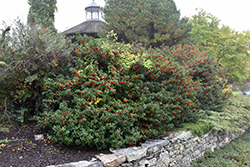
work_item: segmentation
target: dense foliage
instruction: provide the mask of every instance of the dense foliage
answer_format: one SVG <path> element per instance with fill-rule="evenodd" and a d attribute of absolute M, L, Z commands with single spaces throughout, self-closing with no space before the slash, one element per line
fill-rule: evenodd
<path fill-rule="evenodd" d="M 54 14 L 57 9 L 56 4 L 57 4 L 57 0 L 28 0 L 28 5 L 29 3 L 30 7 L 28 15 L 28 20 L 27 18 L 28 24 L 33 26 L 38 25 L 42 27 L 54 27 L 55 15 L 56 14 Z"/>
<path fill-rule="evenodd" d="M 222 67 L 215 59 L 215 58 L 210 56 L 205 53 L 199 52 L 197 48 L 194 46 L 187 45 L 183 46 L 177 45 L 176 47 L 171 49 L 168 47 L 163 47 L 162 50 L 165 54 L 170 56 L 176 61 L 183 66 L 183 68 L 187 69 L 187 75 L 193 82 L 196 86 L 195 88 L 197 91 L 196 99 L 197 98 L 199 102 L 199 108 L 206 111 L 220 111 L 225 104 L 225 100 L 230 96 L 230 90 L 226 84 L 227 80 L 225 79 L 227 70 Z"/>
<path fill-rule="evenodd" d="M 228 69 L 225 76 L 229 76 L 236 82 L 240 82 L 249 78 L 249 66 L 250 56 L 249 51 L 250 35 L 250 31 L 240 32 L 233 30 L 229 27 L 224 25 L 220 26 L 220 20 L 216 17 L 209 13 L 207 13 L 203 10 L 198 10 L 198 14 L 194 15 L 190 21 L 195 27 L 191 30 L 193 37 L 197 39 L 196 44 L 198 45 L 199 51 L 203 51 L 209 53 L 207 54 L 211 56 L 224 67 Z"/>
<path fill-rule="evenodd" d="M 73 48 L 73 55 L 79 57 L 75 63 L 77 66 L 71 69 L 72 77 L 61 75 L 53 79 L 51 78 L 46 81 L 46 91 L 47 99 L 45 100 L 47 108 L 40 118 L 38 122 L 41 128 L 49 134 L 48 138 L 58 143 L 63 143 L 69 145 L 90 146 L 96 147 L 99 149 L 110 147 L 117 148 L 137 144 L 139 141 L 154 137 L 175 126 L 179 126 L 183 121 L 191 122 L 196 120 L 195 114 L 198 114 L 198 106 L 195 96 L 197 91 L 193 88 L 196 86 L 186 74 L 187 72 L 184 68 L 170 58 L 166 58 L 157 51 L 151 49 L 137 48 L 128 44 L 116 43 L 102 39 L 94 39 L 84 36 L 79 39 L 81 44 Z"/>
<path fill-rule="evenodd" d="M 39 28 L 33 27 L 32 29 L 28 26 L 23 25 L 20 21 L 16 21 L 16 28 L 12 30 L 12 34 L 7 34 L 5 41 L 6 43 L 5 48 L 1 47 L 2 51 L 0 55 L 0 59 L 6 63 L 6 66 L 1 66 L 0 85 L 0 96 L 2 101 L 7 96 L 10 106 L 9 111 L 11 111 L 12 115 L 17 116 L 19 122 L 23 121 L 30 115 L 41 112 L 42 108 L 42 101 L 43 97 L 41 93 L 44 88 L 44 78 L 53 75 L 57 75 L 67 70 L 66 66 L 71 58 L 70 53 L 69 42 L 62 35 L 54 33 L 51 29 L 45 28 Z"/>
<path fill-rule="evenodd" d="M 186 17 L 184 18 L 180 18 L 180 11 L 177 10 L 174 0 L 132 0 L 122 0 L 124 1 L 116 0 L 105 0 L 106 3 L 103 9 L 105 22 L 109 23 L 104 25 L 104 29 L 109 33 L 112 29 L 118 36 L 120 41 L 124 41 L 128 43 L 136 42 L 143 43 L 148 46 L 158 47 L 164 43 L 166 46 L 171 46 L 182 43 L 187 43 L 191 41 L 191 36 L 190 31 L 192 28 L 192 24 L 188 22 L 190 20 Z"/>

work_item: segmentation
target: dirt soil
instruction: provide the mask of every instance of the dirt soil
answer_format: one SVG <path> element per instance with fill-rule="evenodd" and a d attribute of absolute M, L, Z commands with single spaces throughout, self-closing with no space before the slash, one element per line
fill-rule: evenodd
<path fill-rule="evenodd" d="M 74 147 L 61 146 L 57 144 L 52 143 L 46 139 L 46 136 L 44 136 L 45 140 L 42 140 L 41 144 L 42 146 L 41 148 L 42 152 L 40 153 L 39 145 L 39 141 L 35 140 L 34 135 L 43 133 L 35 127 L 36 123 L 32 122 L 22 126 L 14 126 L 9 128 L 5 130 L 0 127 L 0 167 L 43 167 L 51 165 L 55 165 L 81 161 L 86 160 L 90 161 L 92 158 L 101 153 L 108 154 L 111 152 L 108 150 L 104 150 L 100 151 L 94 150 L 89 148 L 81 149 Z"/>

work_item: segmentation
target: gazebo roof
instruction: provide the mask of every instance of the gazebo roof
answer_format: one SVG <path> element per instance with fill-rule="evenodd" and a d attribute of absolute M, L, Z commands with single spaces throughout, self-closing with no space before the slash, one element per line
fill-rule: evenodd
<path fill-rule="evenodd" d="M 86 13 L 86 17 L 89 13 L 89 16 L 92 16 L 88 19 L 87 17 L 87 21 L 83 22 L 82 23 L 71 28 L 61 33 L 66 35 L 70 35 L 78 33 L 83 34 L 89 34 L 89 35 L 93 34 L 97 34 L 99 32 L 104 31 L 106 31 L 101 28 L 101 24 L 106 24 L 105 22 L 99 19 L 99 11 L 100 12 L 101 12 L 100 8 L 93 0 L 85 9 Z M 98 17 L 93 17 L 94 15 Z"/>
<path fill-rule="evenodd" d="M 63 32 L 62 33 L 62 34 L 69 35 L 78 33 L 82 33 L 86 34 L 95 33 L 102 31 L 105 31 L 101 28 L 101 24 L 106 24 L 105 22 L 98 19 L 92 19 L 88 20 L 67 30 Z"/>
<path fill-rule="evenodd" d="M 94 7 L 99 7 L 93 0 L 85 9 L 87 8 Z"/>

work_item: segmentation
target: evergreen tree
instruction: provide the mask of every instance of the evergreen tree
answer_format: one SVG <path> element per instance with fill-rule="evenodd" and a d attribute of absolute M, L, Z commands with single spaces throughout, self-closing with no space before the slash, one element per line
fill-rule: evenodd
<path fill-rule="evenodd" d="M 186 17 L 180 19 L 180 12 L 181 11 L 177 10 L 175 2 L 172 0 L 121 0 L 105 0 L 106 4 L 103 9 L 104 17 L 105 21 L 109 24 L 105 24 L 103 28 L 109 32 L 112 30 L 118 35 L 120 41 L 124 41 L 127 43 L 136 42 L 140 42 L 145 44 L 149 46 L 157 47 L 163 44 L 170 46 L 170 47 L 177 44 L 190 42 L 191 38 L 190 32 L 192 28 L 192 24 L 187 22 L 190 20 Z"/>
<path fill-rule="evenodd" d="M 29 3 L 30 7 L 28 15 L 28 24 L 32 25 L 30 26 L 38 25 L 44 27 L 53 27 L 54 29 L 55 14 L 54 14 L 57 9 L 56 4 L 57 4 L 57 0 L 28 0 L 28 5 Z"/>

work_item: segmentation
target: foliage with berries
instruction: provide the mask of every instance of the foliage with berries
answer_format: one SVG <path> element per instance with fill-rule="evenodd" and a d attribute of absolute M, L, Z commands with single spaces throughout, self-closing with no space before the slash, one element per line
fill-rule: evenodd
<path fill-rule="evenodd" d="M 227 90 L 226 81 L 227 83 L 226 76 L 226 69 L 221 66 L 214 58 L 209 56 L 205 53 L 199 51 L 197 47 L 188 45 L 181 46 L 179 45 L 174 48 L 164 47 L 161 49 L 165 52 L 166 56 L 169 56 L 179 62 L 187 71 L 187 76 L 192 79 L 192 84 L 196 85 L 193 89 L 198 91 L 196 97 L 199 102 L 199 109 L 207 111 L 220 111 L 225 104 L 226 99 L 230 96 L 230 92 L 224 90 Z"/>
<path fill-rule="evenodd" d="M 118 43 L 104 39 L 94 39 L 90 37 L 84 36 L 79 38 L 79 45 L 75 45 L 72 51 L 73 56 L 79 57 L 75 62 L 76 66 L 69 73 L 73 73 L 73 77 L 59 75 L 58 77 L 46 80 L 46 93 L 47 99 L 44 101 L 46 105 L 46 111 L 39 117 L 38 122 L 41 129 L 48 133 L 48 138 L 58 143 L 70 145 L 75 145 L 84 147 L 88 146 L 102 149 L 110 147 L 117 148 L 124 147 L 130 145 L 135 145 L 144 140 L 155 137 L 180 124 L 185 121 L 196 120 L 198 104 L 195 95 L 197 94 L 193 87 L 192 79 L 186 76 L 186 70 L 171 58 L 165 58 L 156 50 L 138 47 L 128 44 Z"/>

